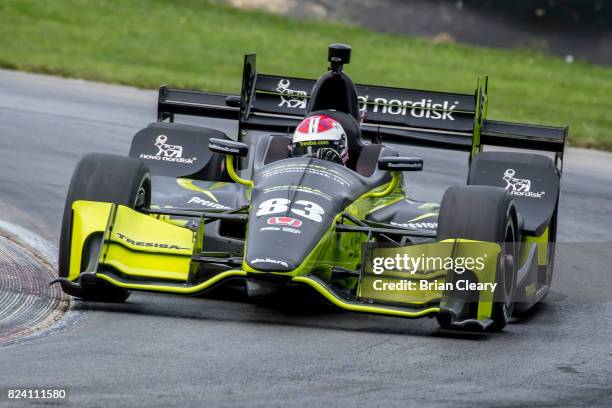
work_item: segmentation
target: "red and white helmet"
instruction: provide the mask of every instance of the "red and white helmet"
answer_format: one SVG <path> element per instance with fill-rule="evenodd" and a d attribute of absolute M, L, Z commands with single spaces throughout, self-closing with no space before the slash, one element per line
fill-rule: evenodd
<path fill-rule="evenodd" d="M 333 161 L 345 164 L 348 159 L 348 142 L 346 133 L 340 123 L 331 117 L 324 115 L 314 115 L 306 118 L 299 124 L 293 136 L 292 143 L 292 152 L 293 156 L 301 156 L 314 157 L 319 159 Z"/>

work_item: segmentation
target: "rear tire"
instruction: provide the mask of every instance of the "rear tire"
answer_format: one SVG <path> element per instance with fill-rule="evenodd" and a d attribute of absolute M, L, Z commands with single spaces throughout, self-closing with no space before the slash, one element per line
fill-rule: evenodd
<path fill-rule="evenodd" d="M 72 206 L 75 201 L 80 200 L 107 202 L 124 205 L 136 209 L 150 205 L 151 180 L 148 168 L 142 161 L 122 156 L 106 154 L 88 154 L 81 159 L 74 172 L 69 187 L 64 210 L 59 247 L 58 272 L 60 277 L 67 278 L 69 273 L 71 247 L 71 237 L 73 213 Z M 67 285 L 62 284 L 63 290 L 70 295 L 92 301 L 117 302 L 125 302 L 131 293 L 101 280 L 97 280 L 94 284 L 90 284 L 80 289 L 76 289 Z"/>
<path fill-rule="evenodd" d="M 516 263 L 518 234 L 515 208 L 510 195 L 502 188 L 487 186 L 470 186 L 454 186 L 447 189 L 442 200 L 439 215 L 437 236 L 438 240 L 457 238 L 500 243 L 502 247 L 496 274 L 496 280 L 498 284 L 493 295 L 494 299 L 492 314 L 492 324 L 488 327 L 489 331 L 501 331 L 510 320 L 514 305 L 512 298 L 516 285 Z M 444 328 L 453 328 L 449 316 L 441 315 L 438 319 L 439 324 Z"/>

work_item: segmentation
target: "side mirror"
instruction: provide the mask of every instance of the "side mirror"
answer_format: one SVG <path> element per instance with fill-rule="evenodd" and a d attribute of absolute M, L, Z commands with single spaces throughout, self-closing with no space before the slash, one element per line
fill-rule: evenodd
<path fill-rule="evenodd" d="M 423 159 L 419 158 L 401 157 L 383 157 L 378 160 L 378 169 L 382 170 L 393 171 L 423 171 Z"/>
<path fill-rule="evenodd" d="M 248 155 L 248 145 L 244 143 L 225 139 L 210 138 L 208 147 L 211 152 L 240 157 L 244 157 Z"/>

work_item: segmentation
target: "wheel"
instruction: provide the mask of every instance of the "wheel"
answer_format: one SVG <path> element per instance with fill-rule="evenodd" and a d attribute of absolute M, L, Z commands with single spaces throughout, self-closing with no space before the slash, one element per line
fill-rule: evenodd
<path fill-rule="evenodd" d="M 76 200 L 84 200 L 115 203 L 128 206 L 134 209 L 142 208 L 150 205 L 151 180 L 148 168 L 142 161 L 122 156 L 106 154 L 88 154 L 80 160 L 73 174 L 68 191 L 64 211 L 60 238 L 58 264 L 58 272 L 60 277 L 67 278 L 69 270 L 72 223 L 73 216 L 72 205 Z M 101 280 L 96 280 L 94 284 L 78 289 L 62 284 L 63 290 L 70 295 L 92 301 L 123 302 L 128 298 L 129 292 L 111 285 Z"/>
<path fill-rule="evenodd" d="M 514 304 L 512 298 L 516 285 L 516 271 L 517 241 L 518 235 L 516 210 L 509 193 L 499 187 L 467 185 L 469 186 L 454 186 L 447 189 L 442 200 L 439 215 L 437 236 L 438 240 L 453 238 L 459 238 L 500 243 L 501 251 L 496 273 L 496 281 L 497 285 L 493 296 L 494 300 L 492 315 L 492 323 L 487 329 L 491 331 L 501 331 L 511 319 Z M 440 315 L 437 320 L 443 328 L 452 328 L 451 321 L 448 316 Z"/>

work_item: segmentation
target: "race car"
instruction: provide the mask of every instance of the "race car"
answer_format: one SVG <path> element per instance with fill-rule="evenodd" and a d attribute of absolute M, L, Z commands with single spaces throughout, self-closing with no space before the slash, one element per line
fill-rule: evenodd
<path fill-rule="evenodd" d="M 255 54 L 245 56 L 241 95 L 160 88 L 157 121 L 135 134 L 128 157 L 105 154 L 88 154 L 79 162 L 71 180 L 63 216 L 59 254 L 59 283 L 67 294 L 90 301 L 124 302 L 132 290 L 192 295 L 239 280 L 251 298 L 303 287 L 306 293 L 347 311 L 408 318 L 435 317 L 443 328 L 500 332 L 515 314 L 524 312 L 543 299 L 551 285 L 564 147 L 569 129 L 486 120 L 488 78 L 479 78 L 474 94 L 447 93 L 355 84 L 343 69 L 350 62 L 351 48 L 340 43 L 329 46 L 329 69 L 316 81 L 257 73 Z M 466 185 L 448 187 L 440 203 L 420 202 L 405 192 L 404 175 L 423 169 L 423 159 L 400 156 L 394 145 L 414 145 L 469 152 L 469 174 Z M 332 161 L 292 152 L 292 135 L 302 121 L 321 116 L 343 130 L 347 141 L 347 162 Z M 175 118 L 192 116 L 230 120 L 237 125 L 237 135 L 197 124 L 175 123 Z"/>

